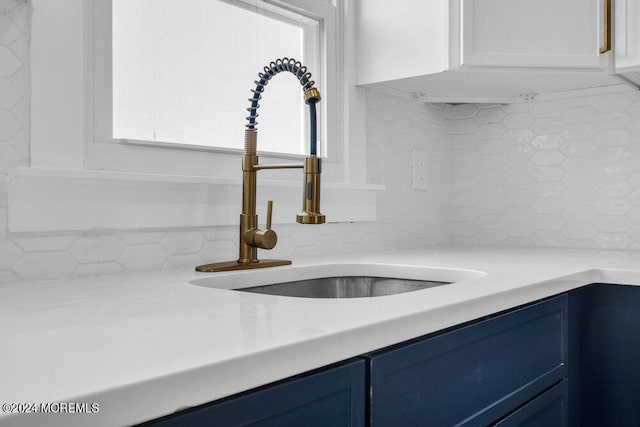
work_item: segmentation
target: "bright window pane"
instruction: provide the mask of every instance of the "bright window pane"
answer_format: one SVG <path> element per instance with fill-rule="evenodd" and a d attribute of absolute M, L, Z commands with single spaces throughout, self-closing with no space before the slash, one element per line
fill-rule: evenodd
<path fill-rule="evenodd" d="M 229 148 L 242 148 L 246 110 L 257 73 L 272 60 L 283 57 L 303 60 L 303 25 L 293 21 L 215 0 L 113 0 L 113 138 L 167 142 Z M 308 152 L 308 142 L 303 134 L 308 113 L 304 107 L 301 85 L 291 73 L 279 73 L 267 86 L 260 105 L 258 123 L 259 135 L 258 146 L 260 151 L 302 154 Z"/>

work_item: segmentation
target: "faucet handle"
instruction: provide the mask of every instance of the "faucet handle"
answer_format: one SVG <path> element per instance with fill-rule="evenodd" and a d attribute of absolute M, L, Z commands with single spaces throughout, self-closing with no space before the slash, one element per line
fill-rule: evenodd
<path fill-rule="evenodd" d="M 267 204 L 267 212 L 266 229 L 269 230 L 272 228 L 272 219 L 273 201 L 271 200 L 269 200 Z"/>
<path fill-rule="evenodd" d="M 269 200 L 267 207 L 267 215 L 266 230 L 256 230 L 252 233 L 251 240 L 251 245 L 262 249 L 271 249 L 276 246 L 277 240 L 277 235 L 275 231 L 271 229 L 272 223 L 272 219 L 273 201 Z"/>

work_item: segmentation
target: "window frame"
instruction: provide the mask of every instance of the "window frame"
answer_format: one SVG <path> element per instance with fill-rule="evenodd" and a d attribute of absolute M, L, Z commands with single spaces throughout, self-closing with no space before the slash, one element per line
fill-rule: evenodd
<path fill-rule="evenodd" d="M 85 19 L 89 24 L 92 42 L 88 47 L 86 54 L 87 77 L 90 81 L 87 93 L 87 103 L 93 112 L 87 116 L 86 129 L 87 136 L 85 166 L 89 169 L 112 169 L 130 172 L 136 171 L 191 175 L 238 177 L 238 171 L 228 169 L 230 157 L 242 155 L 242 149 L 203 146 L 164 142 L 117 139 L 112 139 L 112 125 L 111 24 L 111 0 L 91 0 L 86 3 Z M 325 154 L 324 167 L 327 175 L 335 176 L 338 181 L 342 180 L 342 160 L 339 155 L 341 151 L 339 135 L 339 103 L 334 94 L 339 81 L 336 62 L 338 55 L 336 8 L 323 1 L 295 0 L 271 0 L 267 3 L 291 13 L 299 14 L 319 22 L 321 29 L 318 42 L 319 64 L 315 64 L 322 79 L 320 89 L 324 99 L 320 104 L 319 113 L 320 134 L 324 141 L 332 141 Z M 260 151 L 258 140 L 259 154 L 270 162 L 278 162 L 302 159 L 304 155 Z M 204 156 L 208 159 L 209 168 L 192 169 L 193 164 L 198 164 Z M 255 7 L 261 0 L 237 0 L 248 7 Z M 243 139 L 243 128 L 238 128 L 238 140 Z M 176 159 L 176 150 L 185 151 Z M 253 83 L 247 82 L 247 93 Z M 281 175 L 284 180 L 285 174 L 275 174 L 276 179 Z M 108 160 L 103 160 L 108 152 Z M 310 67 L 315 79 L 314 69 Z M 242 116 L 244 110 L 237 113 Z"/>
<path fill-rule="evenodd" d="M 237 225 L 241 192 L 241 154 L 198 150 L 175 149 L 129 144 L 109 144 L 93 142 L 94 98 L 94 3 L 102 0 L 30 0 L 32 5 L 31 30 L 31 118 L 30 165 L 9 171 L 9 232 L 49 232 L 106 229 L 137 229 Z M 334 24 L 336 59 L 333 68 L 323 70 L 326 76 L 334 78 L 337 83 L 322 90 L 323 103 L 336 106 L 328 109 L 326 121 L 335 123 L 336 155 L 323 163 L 323 212 L 330 222 L 374 221 L 376 216 L 376 194 L 385 186 L 366 184 L 366 90 L 355 86 L 356 46 L 354 0 L 340 0 L 336 3 Z M 295 214 L 300 208 L 299 195 L 302 177 L 294 171 L 266 171 L 259 175 L 258 205 L 262 206 L 266 196 L 275 200 L 274 223 L 295 223 Z M 278 0 L 284 3 L 310 5 L 330 0 Z M 281 163 L 290 159 L 263 155 L 260 163 Z"/>

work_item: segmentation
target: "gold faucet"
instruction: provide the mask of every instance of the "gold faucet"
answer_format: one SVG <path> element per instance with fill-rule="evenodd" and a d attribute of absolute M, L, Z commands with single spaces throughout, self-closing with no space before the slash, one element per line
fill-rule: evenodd
<path fill-rule="evenodd" d="M 314 86 L 311 75 L 301 63 L 293 59 L 283 58 L 270 63 L 268 67 L 264 67 L 264 73 L 259 73 L 259 80 L 255 80 L 256 89 L 252 89 L 253 97 L 249 99 L 251 106 L 247 109 L 250 113 L 245 131 L 244 155 L 242 157 L 243 185 L 242 208 L 239 225 L 239 258 L 235 261 L 227 261 L 197 266 L 195 271 L 206 272 L 214 272 L 272 267 L 292 264 L 290 260 L 258 260 L 257 249 L 272 249 L 277 244 L 277 234 L 271 227 L 273 202 L 268 201 L 266 228 L 262 230 L 258 228 L 258 216 L 256 212 L 257 171 L 268 169 L 282 169 L 301 168 L 304 172 L 303 199 L 302 212 L 296 216 L 297 223 L 308 224 L 324 224 L 325 216 L 320 213 L 320 187 L 321 159 L 316 156 L 316 127 L 315 104 L 320 101 L 320 93 Z M 257 107 L 265 86 L 272 77 L 282 71 L 292 72 L 299 79 L 304 91 L 304 102 L 310 106 L 311 136 L 310 155 L 304 159 L 303 164 L 268 165 L 260 165 L 257 153 Z"/>

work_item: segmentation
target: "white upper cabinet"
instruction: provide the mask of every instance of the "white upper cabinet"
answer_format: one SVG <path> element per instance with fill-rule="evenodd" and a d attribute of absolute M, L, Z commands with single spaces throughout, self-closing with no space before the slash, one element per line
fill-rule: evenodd
<path fill-rule="evenodd" d="M 357 6 L 356 28 L 358 41 L 357 62 L 357 77 L 359 85 L 440 72 L 449 68 L 448 52 L 449 38 L 449 6 L 447 0 L 401 0 L 393 2 L 386 0 L 356 0 Z"/>
<path fill-rule="evenodd" d="M 612 42 L 625 42 L 624 59 L 620 57 L 623 48 L 616 47 L 615 63 L 621 66 L 640 66 L 640 0 L 616 0 L 616 9 L 612 10 L 613 0 L 403 0 L 395 2 L 384 0 L 357 0 L 358 63 L 357 80 L 359 85 L 374 85 L 387 90 L 409 92 L 425 101 L 442 102 L 513 102 L 545 94 L 591 88 L 606 88 L 623 84 L 616 75 Z"/>
<path fill-rule="evenodd" d="M 462 52 L 461 65 L 480 66 L 553 67 L 599 68 L 607 65 L 606 55 L 600 55 L 600 49 L 605 50 L 605 28 L 607 20 L 603 0 L 462 0 L 461 4 Z"/>

